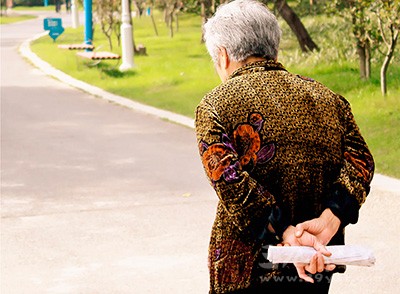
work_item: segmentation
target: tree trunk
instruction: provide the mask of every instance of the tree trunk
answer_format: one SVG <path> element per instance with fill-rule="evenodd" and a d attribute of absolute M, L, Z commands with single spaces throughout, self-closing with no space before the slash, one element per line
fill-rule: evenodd
<path fill-rule="evenodd" d="M 201 1 L 201 10 L 202 24 L 206 24 L 205 23 L 207 19 L 206 16 L 205 5 L 204 1 Z"/>
<path fill-rule="evenodd" d="M 111 36 L 107 36 L 109 35 L 105 36 L 107 37 L 109 43 L 110 51 L 114 50 L 113 49 L 112 41 Z"/>
<path fill-rule="evenodd" d="M 204 1 L 205 0 L 201 1 L 201 10 L 202 24 L 203 26 L 206 22 L 207 18 L 206 19 L 205 5 Z M 204 43 L 205 42 L 204 37 L 204 32 L 202 29 L 201 43 Z"/>
<path fill-rule="evenodd" d="M 380 74 L 381 92 L 383 96 L 386 96 L 387 92 L 387 87 L 386 76 L 388 65 L 389 67 L 390 60 L 388 56 L 386 56 L 382 65 L 380 73 Z"/>
<path fill-rule="evenodd" d="M 365 77 L 368 81 L 370 79 L 371 75 L 371 50 L 369 42 L 367 42 L 365 46 Z"/>
<path fill-rule="evenodd" d="M 132 18 L 132 1 L 134 0 L 129 0 L 129 8 L 128 6 L 129 12 L 128 11 L 129 15 L 129 23 L 132 27 L 132 39 L 134 51 L 135 51 L 136 47 L 135 45 L 134 30 Z M 118 44 L 120 44 L 120 36 L 119 34 L 118 40 Z M 134 2 L 136 2 L 135 0 Z"/>
<path fill-rule="evenodd" d="M 276 0 L 275 5 L 277 10 L 281 15 L 296 36 L 298 40 L 301 50 L 304 52 L 319 50 L 318 46 L 314 42 L 307 31 L 300 19 L 292 9 L 286 2 L 285 0 Z"/>
<path fill-rule="evenodd" d="M 386 73 L 394 53 L 394 51 L 398 39 L 399 31 L 397 31 L 393 36 L 390 45 L 388 45 L 388 51 L 382 64 L 380 73 L 381 87 L 381 91 L 383 96 L 387 95 L 387 90 Z"/>
<path fill-rule="evenodd" d="M 179 32 L 179 15 L 178 17 L 179 12 L 177 11 L 175 14 L 176 29 L 176 32 Z"/>
<path fill-rule="evenodd" d="M 169 23 L 167 22 L 169 21 L 168 16 L 168 7 L 166 4 L 166 7 L 164 9 L 164 20 L 168 28 Z"/>
<path fill-rule="evenodd" d="M 169 14 L 169 24 L 170 36 L 172 39 L 174 35 L 173 22 L 173 9 Z"/>
<path fill-rule="evenodd" d="M 139 4 L 137 1 L 134 1 L 135 6 L 139 14 L 139 18 L 141 18 L 142 15 L 144 10 Z"/>
<path fill-rule="evenodd" d="M 367 67 L 366 62 L 366 53 L 365 46 L 359 42 L 357 42 L 357 53 L 359 57 L 359 62 L 360 78 L 365 79 L 366 79 L 366 72 L 367 74 L 366 67 Z"/>
<path fill-rule="evenodd" d="M 356 14 L 352 11 L 351 16 L 352 18 L 353 34 L 356 40 L 356 48 L 357 54 L 359 58 L 359 66 L 360 78 L 368 80 L 370 78 L 371 66 L 370 45 L 368 39 L 365 38 L 366 33 L 364 27 L 358 24 L 364 22 L 358 18 Z"/>
<path fill-rule="evenodd" d="M 158 36 L 158 32 L 155 20 L 154 19 L 153 12 L 153 8 L 151 8 L 151 16 L 150 14 L 153 26 L 156 36 Z"/>

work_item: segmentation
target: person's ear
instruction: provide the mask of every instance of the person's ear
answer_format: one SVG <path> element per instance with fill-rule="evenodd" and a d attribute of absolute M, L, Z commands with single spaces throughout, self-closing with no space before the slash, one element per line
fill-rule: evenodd
<path fill-rule="evenodd" d="M 220 65 L 221 69 L 227 70 L 226 69 L 229 67 L 230 61 L 226 48 L 222 47 L 220 48 L 219 49 Z"/>

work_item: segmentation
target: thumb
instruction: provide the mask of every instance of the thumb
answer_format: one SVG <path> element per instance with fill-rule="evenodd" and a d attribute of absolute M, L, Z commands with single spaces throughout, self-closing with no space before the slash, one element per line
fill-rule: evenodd
<path fill-rule="evenodd" d="M 309 227 L 309 224 L 307 220 L 306 222 L 300 223 L 296 225 L 295 230 L 295 237 L 299 237 L 298 238 L 302 236 L 305 230 L 306 231 L 307 231 Z"/>

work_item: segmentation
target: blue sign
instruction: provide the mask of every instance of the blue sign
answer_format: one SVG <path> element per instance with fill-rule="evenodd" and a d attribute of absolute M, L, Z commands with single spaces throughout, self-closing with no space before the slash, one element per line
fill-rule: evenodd
<path fill-rule="evenodd" d="M 64 28 L 62 26 L 62 19 L 60 18 L 45 18 L 44 21 L 44 30 L 49 30 L 49 35 L 54 41 L 64 32 Z"/>

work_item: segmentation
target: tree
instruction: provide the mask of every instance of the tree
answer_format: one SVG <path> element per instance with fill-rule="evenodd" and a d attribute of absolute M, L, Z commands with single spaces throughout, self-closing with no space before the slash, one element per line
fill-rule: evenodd
<path fill-rule="evenodd" d="M 112 41 L 112 37 L 113 33 L 116 34 L 118 41 L 118 45 L 120 45 L 120 37 L 121 15 L 121 0 L 96 0 L 96 13 L 97 19 L 100 24 L 102 31 L 108 40 L 110 49 L 111 51 L 113 47 Z"/>
<path fill-rule="evenodd" d="M 289 26 L 292 31 L 295 35 L 299 43 L 300 47 L 303 52 L 308 52 L 316 50 L 319 50 L 318 46 L 312 39 L 310 35 L 302 22 L 300 18 L 292 8 L 288 4 L 286 0 L 262 0 L 262 2 L 267 5 L 270 3 L 274 3 L 274 8 L 275 14 L 278 12 Z"/>
<path fill-rule="evenodd" d="M 173 24 L 175 19 L 176 28 L 177 32 L 179 28 L 179 22 L 178 15 L 181 9 L 182 9 L 183 3 L 182 1 L 172 0 L 159 0 L 157 1 L 156 2 L 158 7 L 164 10 L 164 19 L 166 24 L 169 29 L 170 34 L 171 38 L 174 36 L 174 29 Z"/>
<path fill-rule="evenodd" d="M 174 35 L 173 25 L 175 8 L 175 2 L 177 1 L 166 0 L 168 1 L 165 1 L 164 15 L 166 24 L 169 29 L 170 33 L 170 34 L 171 39 Z"/>
<path fill-rule="evenodd" d="M 304 52 L 319 50 L 318 46 L 314 42 L 303 24 L 300 19 L 290 6 L 289 6 L 285 0 L 275 0 L 275 8 L 283 18 L 297 38 L 301 49 Z M 267 0 L 263 2 L 268 2 Z"/>
<path fill-rule="evenodd" d="M 5 0 L 0 0 L 1 11 L 1 15 L 6 15 L 7 13 L 7 1 Z"/>
<path fill-rule="evenodd" d="M 156 24 L 153 13 L 154 9 L 154 1 L 152 1 L 152 4 L 150 8 L 150 15 L 152 22 L 153 26 L 156 36 L 160 35 L 158 34 L 158 30 Z"/>
<path fill-rule="evenodd" d="M 266 5 L 272 2 L 275 4 L 275 11 L 278 11 L 288 25 L 296 36 L 298 40 L 300 47 L 303 52 L 307 52 L 311 51 L 318 50 L 318 47 L 313 40 L 298 16 L 285 0 L 260 0 Z M 191 7 L 191 11 L 199 12 L 202 18 L 203 25 L 215 12 L 218 5 L 223 4 L 229 2 L 228 0 L 199 0 L 194 3 L 193 4 L 193 0 L 189 1 Z M 194 9 L 197 7 L 198 9 L 198 2 L 200 5 L 200 11 Z M 203 35 L 202 40 L 203 42 Z"/>
<path fill-rule="evenodd" d="M 400 27 L 400 0 L 334 0 L 334 12 L 340 15 L 351 21 L 353 34 L 355 38 L 357 51 L 359 57 L 360 71 L 361 78 L 369 79 L 371 70 L 371 55 L 372 49 L 376 49 L 381 52 L 384 56 L 380 71 L 381 91 L 383 95 L 386 95 L 387 89 L 386 77 L 387 71 L 394 54 L 398 39 Z"/>
<path fill-rule="evenodd" d="M 359 67 L 360 77 L 363 79 L 369 79 L 371 71 L 371 45 L 369 36 L 373 33 L 371 31 L 372 29 L 370 20 L 369 9 L 371 0 L 334 0 L 330 11 L 343 17 L 352 24 L 352 32 L 355 39 L 357 54 L 359 58 Z"/>
<path fill-rule="evenodd" d="M 384 46 L 386 50 L 381 53 L 385 56 L 381 66 L 380 75 L 381 89 L 382 95 L 386 96 L 387 90 L 387 84 L 386 79 L 387 71 L 394 54 L 395 48 L 397 44 L 400 28 L 400 0 L 381 0 L 379 1 L 375 1 L 372 3 L 372 7 L 371 11 L 375 14 L 378 28 L 379 32 L 378 41 Z"/>
<path fill-rule="evenodd" d="M 202 20 L 202 25 L 204 25 L 211 16 L 212 18 L 213 13 L 214 13 L 216 8 L 215 5 L 215 1 L 207 0 L 200 0 L 200 13 Z M 202 32 L 201 41 L 202 42 L 204 42 L 204 32 Z"/>
<path fill-rule="evenodd" d="M 140 18 L 145 10 L 145 5 L 147 1 L 145 0 L 134 0 L 132 1 L 136 8 L 138 13 L 138 15 Z"/>

